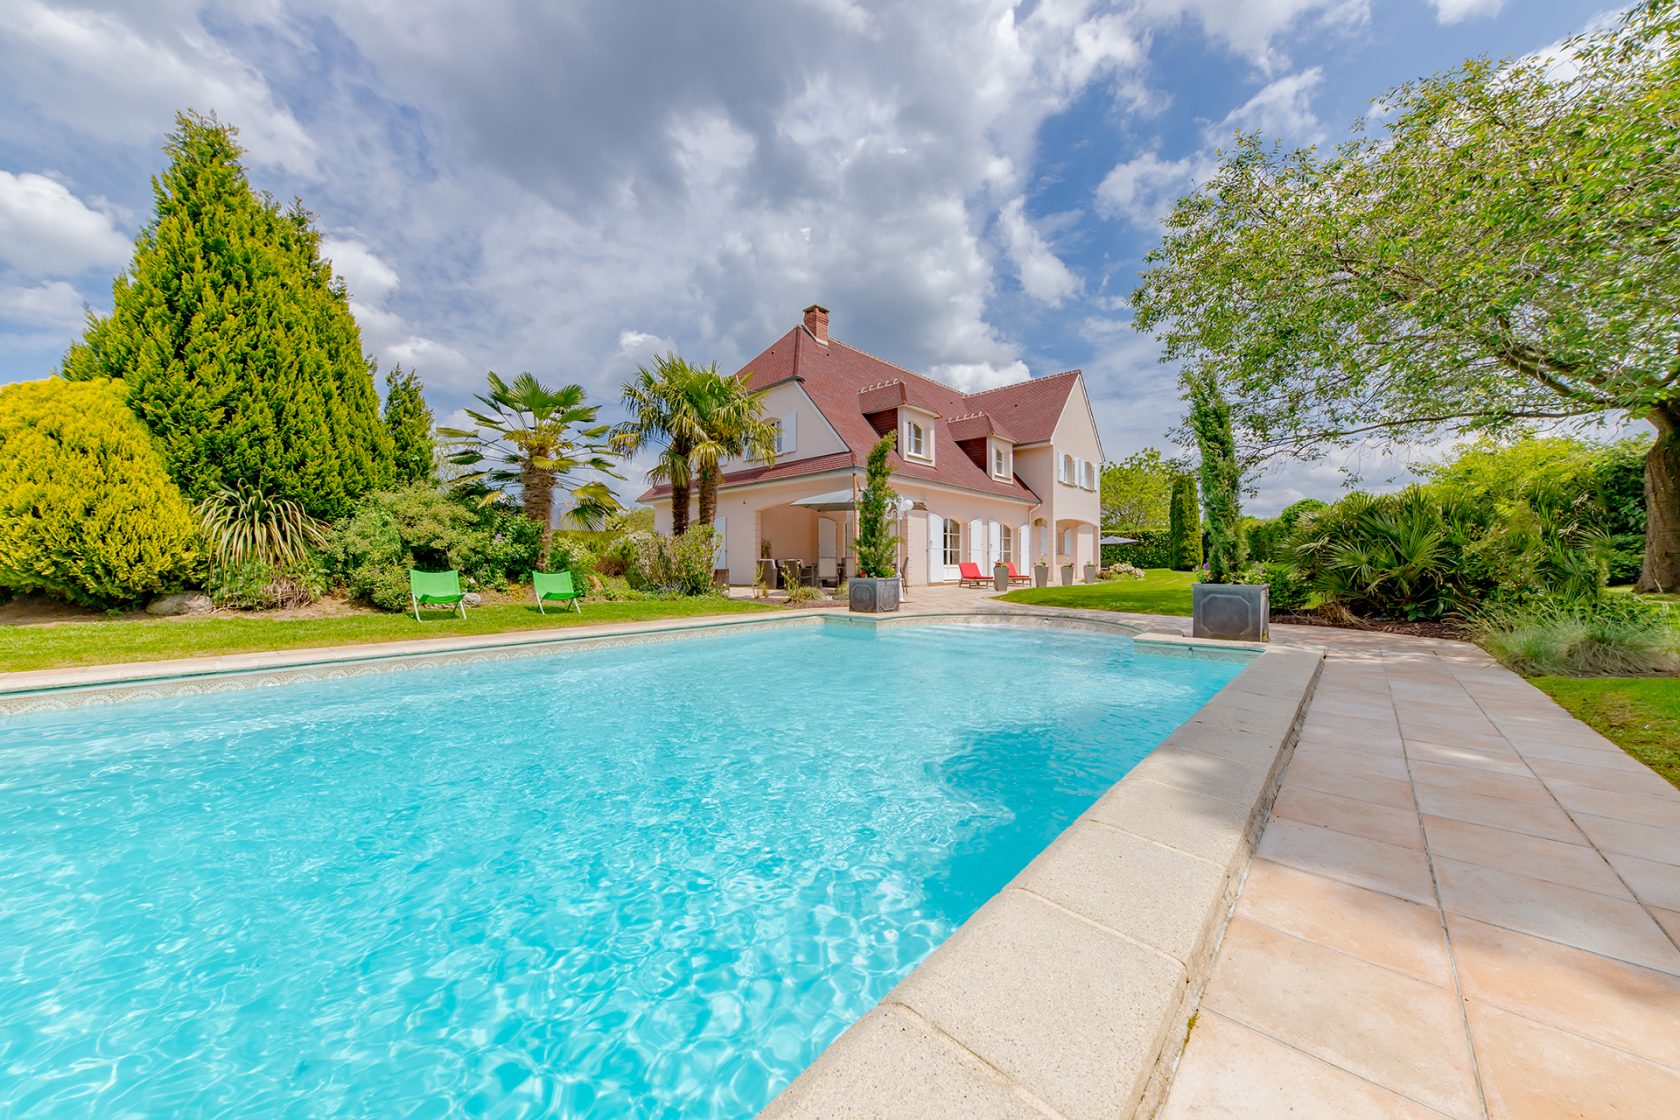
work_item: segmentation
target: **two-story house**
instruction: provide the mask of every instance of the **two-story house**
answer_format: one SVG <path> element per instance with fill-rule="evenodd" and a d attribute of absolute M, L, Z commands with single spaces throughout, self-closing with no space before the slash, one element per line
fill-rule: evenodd
<path fill-rule="evenodd" d="M 765 392 L 765 411 L 780 427 L 780 449 L 772 463 L 735 460 L 724 465 L 715 524 L 721 538 L 719 566 L 733 585 L 752 583 L 762 557 L 811 565 L 824 578 L 851 575 L 857 505 L 869 450 L 885 432 L 898 432 L 892 463 L 894 490 L 914 503 L 896 527 L 901 539 L 901 570 L 909 586 L 958 580 L 958 563 L 975 561 L 989 577 L 994 561 L 1011 560 L 1024 575 L 1041 557 L 1055 568 L 1070 562 L 1078 568 L 1098 557 L 1101 444 L 1080 371 L 1074 370 L 969 395 L 830 338 L 827 308 L 807 307 L 802 321 L 742 368 L 752 388 Z M 640 497 L 655 508 L 658 531 L 671 531 L 670 488 L 657 486 Z"/>

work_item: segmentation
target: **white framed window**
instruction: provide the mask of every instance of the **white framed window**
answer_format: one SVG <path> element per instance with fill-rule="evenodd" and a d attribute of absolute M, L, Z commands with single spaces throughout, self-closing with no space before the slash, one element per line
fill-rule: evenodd
<path fill-rule="evenodd" d="M 999 560 L 1006 563 L 1013 563 L 1016 559 L 1014 553 L 1014 529 L 1007 524 L 1001 527 Z"/>
<path fill-rule="evenodd" d="M 781 419 L 771 419 L 766 421 L 773 433 L 772 444 L 775 453 L 778 457 L 783 453 L 784 431 Z"/>
<path fill-rule="evenodd" d="M 948 518 L 944 521 L 943 530 L 943 562 L 948 568 L 957 566 L 962 562 L 961 545 L 961 524 L 956 518 Z"/>
<path fill-rule="evenodd" d="M 1074 484 L 1074 457 L 1064 453 L 1059 459 L 1058 481 L 1070 485 Z"/>
<path fill-rule="evenodd" d="M 995 478 L 1006 480 L 1012 477 L 1012 453 L 1008 447 L 999 443 L 994 443 L 992 450 L 992 473 Z"/>
<path fill-rule="evenodd" d="M 929 448 L 929 434 L 925 425 L 915 420 L 907 420 L 905 427 L 905 455 L 931 461 L 931 452 Z"/>

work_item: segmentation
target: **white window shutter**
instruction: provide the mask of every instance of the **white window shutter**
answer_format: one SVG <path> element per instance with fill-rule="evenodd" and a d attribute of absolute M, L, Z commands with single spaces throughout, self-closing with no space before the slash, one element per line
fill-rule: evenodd
<path fill-rule="evenodd" d="M 968 525 L 969 537 L 968 561 L 978 564 L 983 563 L 984 559 L 983 552 L 985 544 L 985 535 L 984 522 L 980 519 L 972 519 Z"/>
<path fill-rule="evenodd" d="M 727 518 L 723 515 L 718 515 L 714 518 L 715 542 L 714 569 L 720 569 L 727 568 Z"/>
<path fill-rule="evenodd" d="M 1000 522 L 993 520 L 988 523 L 988 538 L 989 548 L 988 565 L 994 565 L 1001 560 L 1002 553 L 1002 527 Z"/>
<path fill-rule="evenodd" d="M 791 412 L 780 417 L 781 429 L 781 444 L 778 455 L 786 455 L 794 453 L 797 448 L 797 412 Z"/>
<path fill-rule="evenodd" d="M 931 583 L 944 579 L 943 563 L 944 519 L 938 515 L 930 513 L 928 517 L 928 531 L 929 535 L 928 550 L 928 578 Z"/>
<path fill-rule="evenodd" d="M 1016 538 L 1016 544 L 1014 561 L 1019 572 L 1026 573 L 1029 566 L 1036 560 L 1036 556 L 1030 555 L 1031 547 L 1031 524 L 1023 524 L 1019 528 Z"/>

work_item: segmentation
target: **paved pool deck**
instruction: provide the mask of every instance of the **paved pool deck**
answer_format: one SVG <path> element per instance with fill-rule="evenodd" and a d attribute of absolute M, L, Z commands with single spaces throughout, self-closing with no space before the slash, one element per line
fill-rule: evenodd
<path fill-rule="evenodd" d="M 1215 939 L 1186 1045 L 1143 1113 L 1169 1118 L 1523 1117 L 1680 1117 L 1680 792 L 1469 644 L 1317 628 L 1276 627 L 1273 646 L 1323 650 L 1327 655 L 1228 923 Z M 907 606 L 915 611 L 1023 611 L 973 590 L 917 589 Z M 942 1034 L 968 1075 L 1007 1086 L 1009 1077 L 974 1046 Z M 1009 1115 L 1071 1118 L 1089 1114 L 1076 1104 L 1013 1094 Z M 909 1116 L 917 1102 L 864 1091 L 844 1116 Z M 1157 632 L 1187 632 L 1188 619 L 1112 614 L 1104 618 Z M 1038 1000 L 1019 1020 L 1051 1022 L 1081 1011 Z M 288 668 L 324 651 L 268 655 L 263 668 Z M 110 683 L 107 671 L 81 677 L 82 683 Z M 1048 1048 L 1048 1039 L 1022 1037 L 1022 1046 Z"/>

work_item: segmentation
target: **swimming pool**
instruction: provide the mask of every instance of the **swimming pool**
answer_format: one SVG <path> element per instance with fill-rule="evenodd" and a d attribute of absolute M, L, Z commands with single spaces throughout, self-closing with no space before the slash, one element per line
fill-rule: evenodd
<path fill-rule="evenodd" d="M 746 632 L 11 718 L 0 729 L 0 1100 L 19 1115 L 429 1115 L 749 1117 L 1239 669 L 1240 663 L 1147 655 L 1120 637 L 998 625 L 825 626 Z"/>

